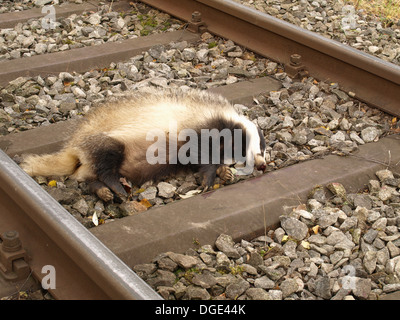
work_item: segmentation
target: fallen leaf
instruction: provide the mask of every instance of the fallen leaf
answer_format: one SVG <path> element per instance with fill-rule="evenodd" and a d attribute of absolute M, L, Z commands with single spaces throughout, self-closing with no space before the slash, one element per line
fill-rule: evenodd
<path fill-rule="evenodd" d="M 98 213 L 94 212 L 92 217 L 92 221 L 95 226 L 98 226 L 99 225 L 98 216 L 97 218 L 97 214 Z"/>
<path fill-rule="evenodd" d="M 303 247 L 303 248 L 308 249 L 310 249 L 310 243 L 306 241 L 302 241 L 301 244 Z"/>
<path fill-rule="evenodd" d="M 317 225 L 311 228 L 313 230 L 314 234 L 318 234 L 320 228 L 319 225 Z"/>
<path fill-rule="evenodd" d="M 147 199 L 143 199 L 140 201 L 140 205 L 141 204 L 147 208 L 153 207 L 152 206 L 152 205 Z"/>
<path fill-rule="evenodd" d="M 124 188 L 127 193 L 130 194 L 132 189 L 132 184 L 128 181 L 127 181 L 125 177 L 121 177 L 123 178 L 120 178 L 120 182 Z"/>
<path fill-rule="evenodd" d="M 57 181 L 55 180 L 51 180 L 50 182 L 49 180 L 48 186 L 52 187 L 56 187 L 57 185 Z"/>
<path fill-rule="evenodd" d="M 197 194 L 201 193 L 201 190 L 192 190 L 190 191 L 189 191 L 185 194 L 179 194 L 179 195 L 182 199 L 186 199 L 192 197 Z"/>

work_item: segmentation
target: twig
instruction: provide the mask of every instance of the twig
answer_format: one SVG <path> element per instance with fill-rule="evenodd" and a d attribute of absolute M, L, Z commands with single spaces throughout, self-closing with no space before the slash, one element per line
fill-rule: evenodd
<path fill-rule="evenodd" d="M 262 209 L 263 207 L 264 221 L 264 237 L 265 235 L 264 240 L 265 238 L 264 243 L 265 241 L 264 246 L 265 248 L 267 245 L 267 233 L 266 228 L 267 230 L 266 219 L 266 214 L 264 204 L 263 202 Z"/>

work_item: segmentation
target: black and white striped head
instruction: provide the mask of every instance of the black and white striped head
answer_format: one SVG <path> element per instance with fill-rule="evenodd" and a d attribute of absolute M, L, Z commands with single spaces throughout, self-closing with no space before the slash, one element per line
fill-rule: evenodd
<path fill-rule="evenodd" d="M 266 151 L 266 142 L 262 131 L 259 127 L 244 116 L 240 115 L 235 119 L 237 121 L 244 127 L 247 141 L 246 146 L 246 160 L 245 158 L 246 166 L 242 170 L 243 174 L 249 174 L 252 172 L 254 167 L 258 170 L 265 171 L 266 167 L 265 153 Z"/>

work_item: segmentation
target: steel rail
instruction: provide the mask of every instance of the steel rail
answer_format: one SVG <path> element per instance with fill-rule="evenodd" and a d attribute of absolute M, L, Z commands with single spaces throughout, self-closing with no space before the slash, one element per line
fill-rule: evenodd
<path fill-rule="evenodd" d="M 57 299 L 160 299 L 161 297 L 156 293 L 124 263 L 106 247 L 20 168 L 16 163 L 0 150 L 0 229 L 2 233 L 11 230 L 15 230 L 19 232 L 22 245 L 31 257 L 29 264 L 34 275 L 40 279 L 44 277 L 41 270 L 44 265 L 53 265 L 56 272 L 56 288 L 49 290 Z"/>
<path fill-rule="evenodd" d="M 352 92 L 354 97 L 394 115 L 400 115 L 400 67 L 393 64 L 340 43 L 253 9 L 229 0 L 167 0 L 141 0 L 143 2 L 184 20 L 191 21 L 193 11 L 200 11 L 202 21 L 209 32 L 231 40 L 261 55 L 272 59 L 291 67 L 293 63 L 290 56 L 297 54 L 301 56 L 301 65 L 314 77 L 319 80 L 339 83 L 340 87 L 348 92 Z"/>

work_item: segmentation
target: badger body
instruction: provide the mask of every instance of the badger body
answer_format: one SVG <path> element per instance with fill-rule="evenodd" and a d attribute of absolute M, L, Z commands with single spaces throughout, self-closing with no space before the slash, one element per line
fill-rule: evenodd
<path fill-rule="evenodd" d="M 224 162 L 224 150 L 228 145 L 235 149 L 238 145 L 242 148 L 241 152 L 247 162 L 251 162 L 259 169 L 265 169 L 265 140 L 260 130 L 244 116 L 238 114 L 232 105 L 222 96 L 198 90 L 183 91 L 178 89 L 150 91 L 138 92 L 118 101 L 107 103 L 88 113 L 62 150 L 53 154 L 25 156 L 21 166 L 30 176 L 62 176 L 67 175 L 79 181 L 88 181 L 90 190 L 106 201 L 112 200 L 113 195 L 110 189 L 119 196 L 127 196 L 120 182 L 120 177 L 125 177 L 137 186 L 149 180 L 158 180 L 177 173 L 183 169 L 188 168 L 200 171 L 202 179 L 202 186 L 204 190 L 213 185 L 216 175 L 220 176 L 223 180 L 231 180 L 232 173 Z M 170 128 L 175 128 L 177 133 L 189 130 L 197 134 L 196 145 L 198 149 L 192 158 L 198 159 L 189 163 L 182 163 L 177 156 L 181 148 L 183 148 L 190 138 L 181 139 L 169 140 L 174 134 Z M 155 139 L 149 139 L 149 132 L 163 133 L 166 137 L 164 150 L 159 150 L 154 154 L 165 152 L 165 162 L 153 163 L 149 160 L 149 148 L 155 144 Z M 210 143 L 204 146 L 200 140 L 201 133 L 206 129 L 229 130 L 232 134 L 230 141 L 220 141 L 217 145 Z M 201 156 L 215 152 L 220 154 L 220 162 L 205 161 Z M 238 128 L 241 133 L 240 137 L 232 133 Z M 173 147 L 171 141 L 177 141 Z M 177 153 L 173 154 L 174 147 Z"/>

